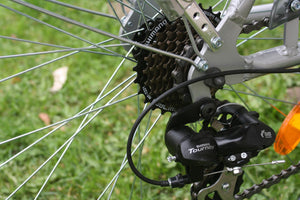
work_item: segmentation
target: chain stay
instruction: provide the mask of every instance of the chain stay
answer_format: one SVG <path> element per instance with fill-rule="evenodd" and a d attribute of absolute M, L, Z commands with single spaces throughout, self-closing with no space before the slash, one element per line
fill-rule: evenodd
<path fill-rule="evenodd" d="M 273 175 L 269 178 L 264 180 L 259 184 L 256 184 L 249 188 L 243 191 L 241 194 L 235 195 L 235 199 L 237 200 L 241 200 L 247 198 L 249 198 L 255 194 L 259 193 L 262 189 L 268 188 L 278 183 L 283 179 L 286 179 L 292 175 L 295 174 L 300 171 L 300 160 L 297 165 L 291 165 L 288 169 L 284 170 L 282 170 L 279 174 L 275 175 Z"/>

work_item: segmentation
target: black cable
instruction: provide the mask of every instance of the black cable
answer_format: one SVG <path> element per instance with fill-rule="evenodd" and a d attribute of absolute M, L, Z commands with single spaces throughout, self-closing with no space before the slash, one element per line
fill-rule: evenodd
<path fill-rule="evenodd" d="M 129 165 L 136 176 L 137 176 L 142 180 L 150 184 L 162 186 L 169 186 L 170 184 L 168 180 L 153 180 L 146 177 L 138 171 L 133 162 L 131 152 L 133 137 L 136 130 L 138 126 L 147 113 L 160 101 L 167 96 L 182 88 L 194 83 L 208 79 L 222 76 L 240 74 L 252 73 L 253 74 L 258 74 L 281 73 L 289 73 L 300 72 L 300 68 L 288 69 L 269 68 L 271 69 L 247 69 L 231 70 L 219 72 L 212 74 L 207 74 L 196 78 L 191 80 L 186 81 L 168 90 L 152 101 L 149 105 L 139 116 L 134 123 L 128 138 L 127 145 L 127 157 Z"/>

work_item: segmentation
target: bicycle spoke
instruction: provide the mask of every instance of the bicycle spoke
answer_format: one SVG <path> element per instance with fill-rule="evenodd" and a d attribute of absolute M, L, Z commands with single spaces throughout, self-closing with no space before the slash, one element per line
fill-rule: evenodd
<path fill-rule="evenodd" d="M 244 92 L 245 91 L 236 90 L 237 93 L 244 94 L 250 96 L 258 97 L 258 98 L 270 100 L 284 103 L 293 105 L 297 105 L 297 103 L 292 102 L 284 100 L 274 98 L 270 97 L 263 96 L 256 93 L 256 94 Z M 224 90 L 235 92 L 231 89 L 227 88 L 223 88 L 223 90 Z"/>
<path fill-rule="evenodd" d="M 100 195 L 97 200 L 100 200 L 104 195 L 109 188 L 113 183 L 119 176 L 122 171 L 127 164 L 128 161 L 126 160 L 121 166 L 117 173 L 115 175 L 112 179 L 107 185 L 103 191 Z M 135 149 L 133 150 L 131 154 L 134 155 L 135 153 L 138 149 L 144 142 L 144 141 L 148 136 L 150 133 L 150 132 L 156 123 L 157 123 L 161 116 L 161 114 L 159 114 L 159 115 L 154 122 L 150 128 L 141 140 L 137 145 Z"/>
<path fill-rule="evenodd" d="M 44 182 L 42 186 L 36 196 L 35 199 L 37 199 L 40 194 L 53 174 L 56 169 L 58 165 L 61 161 L 67 151 L 70 147 L 74 139 L 74 138 L 68 142 L 66 147 L 61 155 L 55 165 L 52 169 L 46 180 Z M 84 118 L 78 128 L 76 132 L 80 132 L 81 129 L 85 126 L 84 124 L 87 119 L 89 115 L 90 114 L 86 114 Z M 100 98 L 101 100 L 102 95 L 104 91 L 105 90 L 102 90 L 95 101 L 95 102 L 99 101 Z M 94 105 L 91 105 L 89 111 L 92 111 L 94 107 Z M 97 116 L 102 110 L 100 110 L 93 116 Z M 131 84 L 132 83 L 128 84 L 131 85 Z M 127 88 L 126 86 L 125 90 Z"/>
<path fill-rule="evenodd" d="M 31 145 L 24 149 L 20 152 L 5 162 L 0 166 L 2 166 L 12 160 L 23 152 L 24 152 L 32 146 L 37 143 L 41 140 L 46 137 L 59 128 L 59 127 L 56 129 L 55 129 L 43 137 L 41 138 Z M 61 156 L 59 160 L 56 164 L 52 171 L 44 183 L 36 197 L 37 198 L 43 189 L 47 182 L 50 178 L 57 166 L 63 156 L 67 150 L 71 143 L 71 140 L 69 144 L 68 142 L 68 147 L 66 148 L 64 152 Z M 37 170 L 16 189 L 9 197 L 16 193 L 26 182 L 30 180 L 32 176 L 36 173 L 43 167 L 46 162 L 44 164 L 40 166 Z M 111 99 L 107 105 L 115 99 L 115 97 L 116 97 L 120 95 L 127 87 L 124 87 L 124 89 L 122 89 L 120 93 L 119 93 L 113 98 Z M 117 69 L 113 75 L 110 79 L 111 80 L 112 80 L 118 70 L 122 65 L 125 59 L 124 58 L 120 65 Z M 103 93 L 106 87 L 105 87 L 99 96 L 100 97 Z M 92 105 L 90 110 L 91 112 L 94 105 Z M 97 113 L 101 112 L 103 109 L 97 111 Z M 110 80 L 107 84 L 108 85 L 110 84 Z M 53 157 L 51 157 L 47 160 L 49 160 Z M 131 83 L 128 85 L 131 85 L 132 81 Z M 97 115 L 96 113 L 95 117 Z M 87 118 L 87 115 L 86 116 Z"/>
<path fill-rule="evenodd" d="M 92 45 L 93 46 L 89 48 L 96 47 L 97 47 L 105 50 L 112 53 L 113 54 L 107 54 L 103 53 L 101 54 L 108 55 L 119 55 L 120 57 L 124 57 L 123 56 L 105 48 L 99 45 L 110 41 L 112 40 L 108 40 L 100 43 L 101 44 L 96 44 L 89 41 L 73 34 L 66 31 L 57 27 L 42 21 L 31 16 L 16 10 L 6 6 L 2 4 L 0 4 L 0 6 L 1 6 L 14 12 L 21 15 L 33 20 L 39 23 L 47 26 L 65 34 L 82 41 Z M 34 6 L 33 9 L 36 8 L 36 9 L 40 7 Z M 25 55 L 20 55 L 18 56 L 15 57 L 23 56 L 27 56 Z M 19 3 L 23 4 L 22 3 L 22 2 L 19 1 Z M 134 33 L 132 32 L 128 34 L 130 34 Z M 56 53 L 54 52 L 49 52 L 52 53 Z M 126 43 L 123 45 L 127 45 Z M 122 46 L 121 43 L 120 46 Z M 39 54 L 44 54 L 42 53 L 41 53 Z M 5 57 L 4 57 L 2 58 L 7 58 Z M 41 7 L 40 9 L 42 9 Z M 136 32 L 135 30 L 134 32 Z M 127 35 L 126 33 L 125 35 Z M 31 53 L 30 55 L 32 55 Z M 35 55 L 34 53 L 33 55 Z M 13 57 L 12 55 L 11 57 Z"/>
<path fill-rule="evenodd" d="M 92 45 L 92 47 L 98 47 L 114 54 L 107 54 L 103 53 L 101 54 L 108 55 L 117 55 L 121 57 L 123 57 L 123 56 L 105 48 L 106 47 L 99 46 L 99 45 L 109 41 L 111 40 L 108 40 L 99 44 L 96 44 L 82 38 L 66 31 L 54 26 L 37 19 L 26 14 L 11 8 L 6 6 L 2 4 L 0 4 L 0 6 L 1 6 L 14 12 L 31 19 L 37 22 L 47 26 L 65 34 L 66 34 L 72 37 L 85 42 Z M 24 54 L 22 54 L 15 57 L 24 56 L 28 56 Z M 37 55 L 32 53 L 27 55 Z M 54 52 L 49 52 L 52 53 L 56 53 Z M 5 58 L 6 58 L 6 56 L 2 57 Z M 9 58 L 13 57 L 15 56 L 12 56 Z M 39 53 L 42 54 L 44 53 Z M 132 34 L 131 32 L 130 34 Z M 120 46 L 122 46 L 121 44 Z M 46 54 L 45 52 L 44 54 Z M 9 57 L 8 55 L 7 57 Z"/>
<path fill-rule="evenodd" d="M 85 50 L 85 48 L 90 49 L 88 48 L 94 49 L 92 48 L 97 48 L 97 46 L 100 46 L 102 48 L 117 47 L 121 47 L 130 45 L 131 44 L 121 43 L 123 44 L 118 44 L 104 45 L 104 44 L 112 41 L 115 39 L 109 39 L 104 41 L 103 41 L 96 44 L 96 46 L 91 46 L 87 47 L 79 48 L 80 51 L 85 52 L 100 54 L 104 54 L 103 53 L 95 51 L 91 51 Z M 30 43 L 40 45 L 53 47 L 65 49 L 73 49 L 70 47 L 64 46 L 52 44 L 39 42 L 29 40 L 18 38 L 6 36 L 1 36 L 0 34 L 0 38 L 22 42 Z M 120 35 L 123 37 L 124 37 L 128 35 L 135 34 L 135 33 L 144 30 L 142 29 L 138 29 L 136 30 L 135 30 L 125 34 Z M 127 56 L 125 56 L 116 53 L 112 55 L 118 55 L 121 57 L 128 58 L 130 61 L 135 62 L 137 62 Z"/>
<path fill-rule="evenodd" d="M 68 48 L 72 48 L 70 47 L 69 47 L 58 45 L 46 43 L 39 42 L 23 39 L 14 37 L 4 36 L 0 35 L 0 38 L 5 39 L 17 41 L 22 42 L 30 43 L 44 46 L 48 46 L 53 47 L 66 49 Z"/>
<path fill-rule="evenodd" d="M 93 32 L 113 38 L 119 40 L 123 42 L 128 43 L 146 50 L 150 51 L 164 55 L 182 60 L 196 66 L 198 64 L 195 64 L 193 60 L 190 59 L 183 56 L 176 55 L 176 54 L 168 52 L 155 48 L 136 42 L 107 32 L 84 24 L 73 20 L 63 16 L 57 14 L 28 3 L 17 0 L 10 0 L 12 1 L 30 8 L 32 8 L 46 14 L 61 20 L 80 27 L 84 28 Z"/>
<path fill-rule="evenodd" d="M 41 165 L 18 187 L 6 198 L 8 199 L 10 198 L 22 187 L 41 169 L 59 152 L 67 145 L 70 143 L 70 145 L 72 140 L 79 134 L 81 130 L 87 126 L 99 113 L 103 111 L 103 109 L 98 111 L 88 120 L 88 121 L 82 124 L 81 125 L 73 135 L 56 151 Z M 52 133 L 52 131 L 50 132 L 39 139 L 16 154 L 6 161 L 1 164 L 0 163 L 0 168 L 30 148 L 48 136 Z M 129 87 L 133 82 L 132 80 L 127 86 L 126 86 L 116 95 L 107 103 L 111 103 L 113 101 Z M 64 155 L 63 153 L 62 157 Z M 54 168 L 53 172 L 55 170 Z M 61 160 L 60 158 L 59 161 Z"/>
<path fill-rule="evenodd" d="M 30 68 L 28 69 L 15 74 L 2 79 L 0 79 L 0 83 L 16 77 L 26 73 L 37 69 L 45 66 L 49 64 L 53 63 L 62 59 L 76 54 L 80 52 L 80 51 L 77 50 L 77 51 L 72 52 L 63 56 L 56 58 L 41 64 Z M 128 54 L 127 52 L 127 55 L 121 57 L 123 57 L 127 59 L 132 60 L 128 57 L 129 55 L 132 50 L 130 50 Z M 123 64 L 125 60 L 123 60 L 122 62 Z M 99 43 L 97 44 L 101 44 L 103 43 Z"/>
<path fill-rule="evenodd" d="M 0 59 L 14 58 L 19 57 L 33 56 L 40 55 L 48 54 L 59 53 L 74 51 L 76 51 L 81 52 L 79 51 L 94 49 L 103 48 L 105 47 L 84 47 L 80 48 L 71 48 L 59 50 L 46 51 L 42 52 L 36 52 L 30 53 L 18 54 L 12 55 L 0 56 Z M 97 54 L 105 55 L 110 56 L 124 57 L 121 55 L 111 54 L 102 52 L 97 52 Z"/>
<path fill-rule="evenodd" d="M 2 163 L 0 164 L 0 168 L 1 168 L 8 163 L 26 151 L 44 139 L 55 132 L 55 131 L 59 129 L 61 125 L 55 128 L 51 131 L 46 134 L 31 144 L 17 153 L 13 156 Z M 131 81 L 109 101 L 108 102 L 107 104 L 111 103 L 113 101 L 129 87 L 133 82 L 134 81 Z M 78 130 L 75 134 L 76 135 L 91 121 L 101 112 L 104 110 L 102 109 L 100 109 L 94 114 L 92 118 L 88 120 L 88 122 L 84 124 L 84 126 L 79 129 Z"/>
<path fill-rule="evenodd" d="M 228 0 L 226 0 L 225 6 L 224 6 L 222 11 L 221 12 L 221 16 L 224 16 L 225 15 L 225 11 L 228 6 L 230 1 Z"/>
<path fill-rule="evenodd" d="M 87 40 L 75 35 L 64 30 L 52 25 L 35 18 L 31 16 L 21 12 L 9 7 L 4 5 L 0 3 L 0 7 L 1 6 L 7 9 L 12 11 L 13 12 L 28 18 L 37 22 L 51 28 L 67 35 L 69 35 L 69 36 L 84 42 L 90 44 L 94 46 L 98 46 L 97 45 Z"/>
<path fill-rule="evenodd" d="M 122 27 L 122 29 L 123 27 L 124 29 L 123 24 L 121 20 L 118 16 L 117 12 L 113 6 L 110 0 L 108 0 L 108 5 L 109 3 L 110 7 L 112 10 L 114 14 L 119 22 L 119 23 Z"/>
<path fill-rule="evenodd" d="M 270 37 L 256 38 L 249 38 L 239 37 L 238 40 L 247 40 L 245 41 L 252 40 L 284 40 L 284 38 L 280 38 Z"/>
<path fill-rule="evenodd" d="M 145 18 L 145 14 L 143 11 L 140 16 L 139 19 L 139 23 L 138 23 L 139 25 L 144 24 L 146 25 L 147 30 L 149 30 L 149 28 L 146 17 Z M 142 11 L 145 9 L 145 3 L 144 1 L 142 6 L 140 1 L 137 1 L 137 3 L 139 10 L 143 10 Z"/>
<path fill-rule="evenodd" d="M 117 183 L 118 178 L 119 180 L 119 175 L 115 180 L 112 186 L 111 187 L 110 194 L 109 192 L 108 199 L 110 199 L 115 188 Z M 150 112 L 146 127 L 145 132 L 145 136 L 146 134 L 149 130 L 150 120 L 152 116 L 152 112 Z M 137 134 L 138 136 L 138 141 L 141 141 L 140 134 L 140 128 L 139 126 L 134 135 L 134 139 L 135 138 Z M 141 146 L 139 148 L 139 161 L 140 163 L 141 156 L 141 152 L 143 148 L 143 144 L 141 144 Z M 121 165 L 123 165 L 127 160 L 127 156 L 125 154 Z M 134 177 L 134 181 L 133 181 L 132 185 L 133 187 L 136 177 Z M 143 110 L 147 107 L 147 104 L 145 104 Z M 131 196 L 133 191 L 131 190 L 130 196 Z M 139 103 L 138 106 L 139 107 Z M 139 110 L 139 108 L 137 109 Z M 138 98 L 139 100 L 139 97 Z"/>
<path fill-rule="evenodd" d="M 261 99 L 275 109 L 284 116 L 286 117 L 286 114 L 285 114 L 280 110 L 277 108 L 271 103 L 267 100 L 263 98 Z M 254 94 L 257 96 L 257 93 L 252 89 L 248 86 L 246 84 L 242 83 L 242 85 L 252 92 Z"/>
<path fill-rule="evenodd" d="M 244 100 L 234 88 L 232 85 L 228 85 L 236 95 L 243 103 L 247 108 L 250 112 L 251 111 L 250 107 L 248 105 Z"/>
<path fill-rule="evenodd" d="M 56 169 L 58 165 L 61 161 L 67 151 L 70 147 L 74 139 L 74 138 L 68 142 L 67 145 L 57 161 L 49 174 L 43 184 L 38 192 L 35 197 L 34 200 L 38 199 L 38 198 L 46 185 L 47 184 L 49 180 L 52 176 Z"/>
<path fill-rule="evenodd" d="M 62 2 L 54 0 L 44 0 L 46 1 L 57 4 L 63 6 L 77 10 L 85 12 L 92 14 L 101 16 L 114 19 L 117 19 L 116 16 L 111 15 L 88 9 L 87 9 L 80 7 L 69 4 Z"/>
<path fill-rule="evenodd" d="M 57 130 L 65 125 L 69 122 L 80 117 L 90 114 L 114 105 L 122 102 L 137 96 L 139 94 L 132 94 L 134 95 L 129 95 L 129 96 L 124 98 L 105 105 L 91 110 L 86 112 L 82 112 L 85 110 L 86 110 L 91 107 L 94 103 L 87 107 L 83 110 L 72 117 L 66 119 L 52 124 L 35 130 L 18 136 L 12 138 L 4 141 L 0 142 L 0 145 L 25 137 L 43 130 L 59 125 L 56 130 Z"/>
<path fill-rule="evenodd" d="M 212 6 L 212 9 L 214 9 L 220 5 L 220 4 L 224 2 L 224 0 L 219 0 L 216 4 Z"/>
<path fill-rule="evenodd" d="M 139 151 L 138 158 L 138 162 L 137 169 L 141 170 L 139 169 L 141 169 L 142 151 L 143 153 L 144 142 L 139 149 L 140 149 Z M 150 124 L 152 115 L 152 111 L 150 111 L 146 126 L 145 131 L 147 131 L 143 134 L 147 134 L 146 133 L 149 129 Z M 134 190 L 134 186 L 137 179 L 136 175 L 132 184 L 129 200 L 130 199 L 132 199 L 132 197 Z M 140 190 L 141 196 L 142 198 L 143 186 L 141 179 L 140 181 L 139 179 L 140 183 Z M 141 139 L 141 133 L 140 128 L 136 129 L 138 130 L 138 141 L 142 140 Z M 146 108 L 147 104 L 145 104 L 145 108 L 144 109 Z"/>
<path fill-rule="evenodd" d="M 148 4 L 146 5 L 148 5 L 159 14 L 162 15 L 164 14 L 151 3 L 147 0 L 144 1 Z"/>
<path fill-rule="evenodd" d="M 37 69 L 47 65 L 55 62 L 64 58 L 68 57 L 77 53 L 79 52 L 73 52 L 71 53 L 70 53 L 60 57 L 54 59 L 43 63 L 39 65 L 32 67 L 28 69 L 15 74 L 2 79 L 0 79 L 0 83 L 16 77 L 29 72 Z"/>
<path fill-rule="evenodd" d="M 134 74 L 132 75 L 128 78 L 119 84 L 118 85 L 103 96 L 103 94 L 118 72 L 124 63 L 125 61 L 125 59 L 123 59 L 119 65 L 112 74 L 110 78 L 108 80 L 106 84 L 103 88 L 99 96 L 99 100 L 97 97 L 97 100 L 92 104 L 90 105 L 94 106 L 97 103 L 120 87 L 136 75 Z M 82 112 L 83 112 L 87 109 L 91 107 L 90 106 L 84 109 L 73 117 L 50 125 L 43 128 L 37 129 L 36 131 L 32 131 L 28 133 L 26 133 L 20 136 L 18 136 L 2 142 L 0 142 L 0 145 L 6 143 L 32 134 L 45 129 L 48 128 L 61 124 L 59 128 L 65 124 L 63 123 L 67 123 L 70 121 L 83 115 Z M 126 57 L 130 54 L 133 48 L 127 53 Z M 89 112 L 92 112 L 97 111 L 95 110 L 91 111 Z M 1 83 L 1 79 L 0 81 Z M 104 106 L 103 108 L 105 108 Z M 101 97 L 103 98 L 100 98 Z"/>
<path fill-rule="evenodd" d="M 258 33 L 253 34 L 248 38 L 237 44 L 236 47 L 238 47 L 242 45 L 248 41 L 249 40 L 255 37 L 268 29 L 268 27 L 266 27 L 262 29 L 257 32 Z"/>
<path fill-rule="evenodd" d="M 121 5 L 128 8 L 133 11 L 136 12 L 141 15 L 143 14 L 142 11 L 139 10 L 130 5 L 126 4 L 123 2 L 119 0 L 114 0 L 119 3 L 121 4 L 119 5 Z M 153 19 L 149 16 L 145 15 L 145 16 L 148 20 L 151 19 Z M 112 0 L 108 0 L 109 2 Z"/>

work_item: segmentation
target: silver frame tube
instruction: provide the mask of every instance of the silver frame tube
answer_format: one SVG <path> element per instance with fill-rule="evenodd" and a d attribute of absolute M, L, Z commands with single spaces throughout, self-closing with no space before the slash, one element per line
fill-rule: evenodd
<path fill-rule="evenodd" d="M 214 52 L 209 49 L 207 45 L 204 46 L 200 53 L 201 57 L 198 56 L 195 60 L 196 63 L 202 60 L 206 60 L 208 64 L 209 68 L 218 68 L 223 71 L 238 69 L 256 69 L 279 68 L 286 68 L 300 64 L 300 52 L 298 47 L 300 44 L 298 41 L 299 30 L 299 19 L 289 21 L 285 24 L 284 41 L 284 45 L 269 49 L 260 51 L 247 56 L 243 56 L 238 53 L 236 45 L 238 37 L 242 29 L 242 25 L 253 20 L 260 20 L 270 15 L 272 4 L 268 4 L 252 7 L 255 0 L 232 0 L 223 18 L 216 29 L 223 41 L 223 46 Z M 199 92 L 199 87 L 201 90 L 206 86 L 201 82 L 190 85 L 189 88 L 193 101 L 196 101 L 201 98 L 208 95 L 209 97 L 209 92 Z M 257 77 L 258 75 L 249 74 L 245 75 L 226 76 L 226 83 L 231 85 L 232 84 L 240 83 Z M 192 66 L 189 72 L 188 80 L 201 76 L 205 73 Z"/>

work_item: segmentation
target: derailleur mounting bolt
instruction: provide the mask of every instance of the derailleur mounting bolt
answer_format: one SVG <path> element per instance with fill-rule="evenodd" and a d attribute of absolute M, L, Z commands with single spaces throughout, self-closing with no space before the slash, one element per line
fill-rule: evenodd
<path fill-rule="evenodd" d="M 225 183 L 223 184 L 222 185 L 222 189 L 228 191 L 230 187 L 230 184 L 229 183 Z"/>
<path fill-rule="evenodd" d="M 294 12 L 296 12 L 300 10 L 300 1 L 299 0 L 296 0 L 292 1 L 292 2 L 290 6 L 291 10 Z"/>
<path fill-rule="evenodd" d="M 172 162 L 176 160 L 178 158 L 175 156 L 168 156 L 167 158 L 168 162 Z"/>
<path fill-rule="evenodd" d="M 207 71 L 208 69 L 208 64 L 206 60 L 201 58 L 200 57 L 200 61 L 197 63 L 196 68 L 197 70 L 202 71 Z"/>
<path fill-rule="evenodd" d="M 211 43 L 213 47 L 217 49 L 221 47 L 223 44 L 222 39 L 219 37 L 214 37 L 212 38 L 211 39 Z"/>

